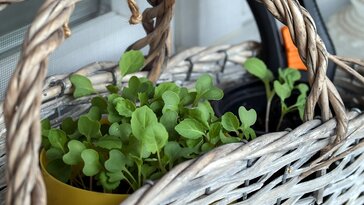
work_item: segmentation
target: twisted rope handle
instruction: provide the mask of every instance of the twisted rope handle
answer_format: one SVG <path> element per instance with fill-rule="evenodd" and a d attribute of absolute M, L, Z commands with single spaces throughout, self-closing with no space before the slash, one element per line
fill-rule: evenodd
<path fill-rule="evenodd" d="M 317 33 L 315 24 L 312 18 L 305 8 L 300 5 L 297 0 L 260 0 L 275 17 L 277 19 L 288 26 L 294 43 L 298 48 L 301 58 L 306 65 L 308 69 L 309 82 L 311 86 L 311 91 L 308 97 L 305 110 L 305 120 L 312 120 L 314 116 L 314 110 L 317 103 L 320 103 L 322 119 L 326 121 L 331 117 L 330 104 L 334 110 L 338 123 L 336 132 L 337 136 L 335 142 L 340 143 L 344 138 L 347 131 L 348 121 L 345 111 L 345 106 L 337 90 L 331 81 L 326 76 L 326 70 L 328 62 L 328 57 L 333 58 L 333 56 L 327 52 L 326 47 Z"/>
<path fill-rule="evenodd" d="M 53 51 L 61 44 L 65 36 L 63 27 L 67 22 L 74 8 L 75 0 L 66 0 L 62 1 L 48 0 L 41 7 L 26 36 L 20 58 L 15 71 L 9 83 L 4 103 L 4 114 L 7 131 L 6 147 L 7 151 L 7 167 L 6 171 L 8 188 L 6 198 L 6 204 L 35 204 L 39 205 L 46 204 L 46 193 L 39 165 L 39 156 L 38 154 L 41 143 L 40 122 L 40 111 L 42 87 L 47 71 L 48 56 Z"/>
<path fill-rule="evenodd" d="M 166 62 L 168 55 L 168 38 L 170 34 L 170 23 L 173 16 L 173 11 L 175 0 L 147 0 L 154 8 L 149 8 L 144 11 L 142 15 L 142 22 L 144 29 L 147 33 L 146 37 L 139 40 L 127 48 L 127 50 L 139 50 L 149 45 L 149 51 L 148 56 L 145 62 L 147 66 L 151 67 L 151 71 L 149 74 L 149 79 L 155 83 L 159 77 Z M 132 16 L 138 16 L 137 11 L 132 10 L 133 14 Z"/>
<path fill-rule="evenodd" d="M 4 103 L 4 115 L 7 132 L 6 146 L 7 156 L 7 167 L 6 171 L 8 188 L 6 198 L 6 205 L 19 204 L 26 205 L 30 204 L 39 205 L 46 204 L 46 192 L 39 167 L 39 149 L 41 144 L 40 121 L 40 111 L 42 87 L 47 71 L 48 56 L 57 48 L 70 33 L 67 23 L 75 4 L 79 0 L 46 0 L 38 12 L 36 17 L 30 27 L 24 42 L 20 60 L 17 65 L 16 69 L 9 83 Z M 143 14 L 143 26 L 147 30 L 148 36 L 134 44 L 132 48 L 139 49 L 149 44 L 151 48 L 150 56 L 146 62 L 153 62 L 153 66 L 156 66 L 158 70 L 161 70 L 161 65 L 165 58 L 166 48 L 164 43 L 169 32 L 169 24 L 172 17 L 172 8 L 175 0 L 159 0 L 150 2 L 155 8 L 149 9 Z M 128 5 L 136 5 L 134 1 L 128 0 Z M 137 6 L 132 6 L 133 13 L 138 11 Z M 156 22 L 154 27 L 154 18 L 156 18 Z M 158 39 L 161 34 L 162 38 Z"/>
<path fill-rule="evenodd" d="M 130 24 L 137 24 L 141 22 L 142 20 L 142 16 L 139 11 L 139 8 L 136 2 L 134 1 L 136 0 L 128 0 L 128 3 L 127 1 L 130 10 L 132 13 L 132 14 L 129 21 Z"/>

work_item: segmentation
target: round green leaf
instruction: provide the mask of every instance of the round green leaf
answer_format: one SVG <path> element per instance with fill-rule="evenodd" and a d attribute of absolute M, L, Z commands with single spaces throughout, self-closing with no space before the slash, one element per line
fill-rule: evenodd
<path fill-rule="evenodd" d="M 165 128 L 161 123 L 157 123 L 148 126 L 143 133 L 141 140 L 142 140 L 143 148 L 148 152 L 155 153 L 160 150 L 164 147 L 168 140 L 168 133 Z"/>
<path fill-rule="evenodd" d="M 276 81 L 278 80 L 274 81 L 274 89 L 281 100 L 282 102 L 289 97 L 290 97 L 292 89 L 291 89 L 287 83 L 282 84 L 278 81 Z"/>
<path fill-rule="evenodd" d="M 308 85 L 304 83 L 301 83 L 299 84 L 295 87 L 299 90 L 301 94 L 305 94 L 306 95 L 309 89 Z"/>
<path fill-rule="evenodd" d="M 228 131 L 237 131 L 240 125 L 238 118 L 232 113 L 230 112 L 226 112 L 221 118 L 221 123 L 225 130 L 226 129 Z"/>
<path fill-rule="evenodd" d="M 81 157 L 84 162 L 84 166 L 82 170 L 85 175 L 88 176 L 93 176 L 99 173 L 101 166 L 99 160 L 99 153 L 92 149 L 86 149 L 82 151 L 81 156 Z"/>
<path fill-rule="evenodd" d="M 168 110 L 174 111 L 177 112 L 179 111 L 179 106 L 180 100 L 179 95 L 172 91 L 167 90 L 169 91 L 164 92 L 162 96 L 162 98 L 164 102 L 164 106 L 162 110 L 163 114 L 164 113 Z"/>
<path fill-rule="evenodd" d="M 65 133 L 69 135 L 74 133 L 76 131 L 77 127 L 77 122 L 72 119 L 71 117 L 68 117 L 64 119 L 61 124 L 61 129 L 66 132 Z"/>
<path fill-rule="evenodd" d="M 133 76 L 129 79 L 128 83 L 128 87 L 124 87 L 122 91 L 122 95 L 123 97 L 132 101 L 135 101 L 137 99 L 138 95 L 138 91 L 141 83 L 139 78 L 135 76 Z"/>
<path fill-rule="evenodd" d="M 176 131 L 182 136 L 188 139 L 198 139 L 202 137 L 205 133 L 205 128 L 202 124 L 197 121 L 196 120 L 187 118 L 178 124 L 175 128 Z"/>
<path fill-rule="evenodd" d="M 115 150 L 109 150 L 109 159 L 105 161 L 104 165 L 105 165 L 106 170 L 107 170 L 110 172 L 120 172 L 124 169 L 125 169 L 126 162 L 127 160 L 124 154 L 118 150 L 113 149 Z"/>
<path fill-rule="evenodd" d="M 117 105 L 116 106 L 115 108 L 119 115 L 127 117 L 131 117 L 131 116 L 133 112 L 136 108 L 135 104 L 131 101 L 127 99 L 125 99 L 121 97 L 118 97 L 120 98 L 116 98 L 113 102 Z"/>
<path fill-rule="evenodd" d="M 156 87 L 154 95 L 154 99 L 158 99 L 162 98 L 162 95 L 167 91 L 171 91 L 177 94 L 179 94 L 181 88 L 176 85 L 175 83 L 171 82 L 165 82 L 161 83 Z"/>
<path fill-rule="evenodd" d="M 67 147 L 68 145 L 69 151 L 64 155 L 63 156 L 63 162 L 69 165 L 75 165 L 81 162 L 82 160 L 81 155 L 82 151 L 86 149 L 86 147 L 82 142 L 75 140 L 71 140 L 70 142 L 69 140 Z"/>
<path fill-rule="evenodd" d="M 57 159 L 48 163 L 46 167 L 47 171 L 53 176 L 59 180 L 65 183 L 70 179 L 72 170 L 70 166 L 63 163 L 62 159 Z"/>
<path fill-rule="evenodd" d="M 86 136 L 89 141 L 92 139 L 90 138 L 95 138 L 100 136 L 100 127 L 101 125 L 99 121 L 96 121 L 91 119 L 87 116 L 83 115 L 85 116 L 81 116 L 78 121 L 78 129 L 81 134 L 85 136 Z"/>
<path fill-rule="evenodd" d="M 62 150 L 61 150 L 57 148 L 52 147 L 46 151 L 46 156 L 47 162 L 50 162 L 57 159 L 61 159 L 63 155 L 63 154 Z"/>
<path fill-rule="evenodd" d="M 255 110 L 253 109 L 247 110 L 244 106 L 240 106 L 238 111 L 240 120 L 242 122 L 242 126 L 245 128 L 247 128 L 251 126 L 255 123 L 257 119 L 257 115 Z"/>
<path fill-rule="evenodd" d="M 142 52 L 140 51 L 135 50 L 132 50 L 125 52 L 122 56 L 119 62 L 119 66 L 121 73 L 122 76 L 140 71 L 140 70 L 144 64 L 144 56 Z"/>
<path fill-rule="evenodd" d="M 211 76 L 207 74 L 206 74 L 199 77 L 196 82 L 196 90 L 197 94 L 196 98 L 197 100 L 201 99 L 212 100 L 218 100 L 222 99 L 223 95 L 223 91 L 213 85 L 213 81 Z"/>
<path fill-rule="evenodd" d="M 49 141 L 52 146 L 52 147 L 57 148 L 63 151 L 64 153 L 65 149 L 65 145 L 67 142 L 67 137 L 66 133 L 62 130 L 54 128 L 53 128 L 49 130 L 48 137 Z"/>
<path fill-rule="evenodd" d="M 89 117 L 89 119 L 96 121 L 99 121 L 101 118 L 102 113 L 101 112 L 100 108 L 96 106 L 92 106 L 88 113 L 85 115 Z"/>
<path fill-rule="evenodd" d="M 97 107 L 99 108 L 101 113 L 106 114 L 107 112 L 107 100 L 104 98 L 100 96 L 95 96 L 97 97 L 92 98 L 91 103 L 92 105 Z"/>
<path fill-rule="evenodd" d="M 178 159 L 180 158 L 181 154 L 182 147 L 178 143 L 174 141 L 171 141 L 167 143 L 164 148 L 164 153 L 168 159 L 169 163 L 172 164 Z"/>
<path fill-rule="evenodd" d="M 244 67 L 249 73 L 265 82 L 270 81 L 271 81 L 273 76 L 270 76 L 269 72 L 268 74 L 268 69 L 265 63 L 261 60 L 257 58 L 253 57 L 248 59 L 247 59 L 244 64 Z"/>
<path fill-rule="evenodd" d="M 291 88 L 292 88 L 294 87 L 294 83 L 301 78 L 301 75 L 299 71 L 295 69 L 291 68 L 288 68 L 284 69 L 281 73 L 282 77 L 281 75 L 280 78 L 283 78 L 284 82 L 286 82 L 290 87 Z"/>
<path fill-rule="evenodd" d="M 90 80 L 86 77 L 78 74 L 72 74 L 69 78 L 74 88 L 73 96 L 76 98 L 93 94 L 95 91 Z"/>
<path fill-rule="evenodd" d="M 109 93 L 113 93 L 117 94 L 119 91 L 119 87 L 114 85 L 107 85 L 106 87 L 109 92 Z"/>
<path fill-rule="evenodd" d="M 176 131 L 174 129 L 174 128 L 177 124 L 178 117 L 178 113 L 175 112 L 170 110 L 168 110 L 161 116 L 160 120 L 160 124 L 161 122 L 167 130 L 169 134 L 170 135 L 174 133 L 175 135 Z"/>
<path fill-rule="evenodd" d="M 220 122 L 216 122 L 212 124 L 211 123 L 210 128 L 208 133 L 209 141 L 209 142 L 215 145 L 216 144 L 220 141 L 220 132 L 222 128 L 222 126 Z"/>
<path fill-rule="evenodd" d="M 155 114 L 149 107 L 145 106 L 138 108 L 133 112 L 131 119 L 131 126 L 133 135 L 138 139 L 140 139 L 145 129 L 150 125 L 152 125 L 158 123 L 158 120 Z"/>
<path fill-rule="evenodd" d="M 115 136 L 106 136 L 99 138 L 95 143 L 94 141 L 94 145 L 102 148 L 110 150 L 113 149 L 121 149 L 122 147 L 122 143 L 119 137 Z"/>
<path fill-rule="evenodd" d="M 111 173 L 106 174 L 106 172 L 102 171 L 98 176 L 98 180 L 102 186 L 105 190 L 111 191 L 117 188 L 120 184 L 120 180 L 113 182 L 110 181 L 110 177 L 107 175 Z"/>
<path fill-rule="evenodd" d="M 112 183 L 119 182 L 119 184 L 121 180 L 125 179 L 125 177 L 123 173 L 124 172 L 107 172 L 107 176 L 109 177 L 108 181 Z"/>
<path fill-rule="evenodd" d="M 110 135 L 119 137 L 123 143 L 128 143 L 128 140 L 130 135 L 132 131 L 131 129 L 131 125 L 127 123 L 120 124 L 120 125 L 117 123 L 113 123 L 109 128 L 109 133 Z"/>

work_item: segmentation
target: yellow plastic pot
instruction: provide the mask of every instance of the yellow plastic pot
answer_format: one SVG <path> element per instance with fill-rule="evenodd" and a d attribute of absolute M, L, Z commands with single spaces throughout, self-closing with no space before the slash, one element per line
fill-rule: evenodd
<path fill-rule="evenodd" d="M 40 158 L 40 162 L 44 180 L 45 182 L 47 193 L 47 205 L 79 205 L 83 204 L 92 205 L 118 205 L 129 195 L 125 194 L 114 194 L 94 192 L 81 189 L 73 187 L 58 180 L 52 176 L 47 172 L 45 168 L 46 162 L 46 157 L 45 152 L 46 151 L 42 150 Z"/>

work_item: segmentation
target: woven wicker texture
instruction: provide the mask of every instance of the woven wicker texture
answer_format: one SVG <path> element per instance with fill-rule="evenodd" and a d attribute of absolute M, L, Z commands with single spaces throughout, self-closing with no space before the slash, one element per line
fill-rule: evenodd
<path fill-rule="evenodd" d="M 325 75 L 328 58 L 357 77 L 360 82 L 364 82 L 363 78 L 347 65 L 354 61 L 342 61 L 338 58 L 327 53 L 325 47 L 317 34 L 313 20 L 304 8 L 300 7 L 296 0 L 260 0 L 274 16 L 288 26 L 301 55 L 308 68 L 309 80 L 312 87 L 306 109 L 306 119 L 311 121 L 288 133 L 284 132 L 268 134 L 246 144 L 232 144 L 220 147 L 195 160 L 188 161 L 179 165 L 153 185 L 146 185 L 130 197 L 124 204 L 153 204 L 168 203 L 183 204 L 187 203 L 206 204 L 214 202 L 225 204 L 233 202 L 240 204 L 271 204 L 285 200 L 283 204 L 307 204 L 317 200 L 319 203 L 323 200 L 314 196 L 313 192 L 324 187 L 325 204 L 339 203 L 363 204 L 361 195 L 363 184 L 361 175 L 363 171 L 363 151 L 361 139 L 362 133 L 363 116 L 356 111 L 346 114 L 342 100 L 333 84 Z M 47 56 L 64 40 L 65 32 L 64 28 L 77 0 L 47 0 L 40 9 L 26 37 L 19 63 L 9 85 L 4 104 L 4 114 L 7 133 L 6 145 L 7 155 L 7 204 L 45 204 L 45 191 L 38 165 L 38 152 L 40 145 L 40 109 L 42 98 L 41 94 L 47 66 Z M 141 19 L 148 36 L 133 44 L 129 49 L 141 49 L 149 44 L 150 51 L 146 63 L 153 68 L 149 75 L 152 80 L 158 79 L 168 54 L 167 40 L 169 33 L 169 26 L 173 11 L 174 0 L 148 0 L 153 7 L 144 11 Z M 316 102 L 320 105 L 322 112 L 322 119 L 327 122 L 320 126 L 321 120 L 312 120 Z M 304 182 L 312 173 L 328 167 L 335 162 L 325 175 Z M 330 104 L 338 121 L 333 119 L 326 121 L 331 117 Z M 134 8 L 132 16 L 140 16 Z M 128 5 L 135 5 L 134 1 Z M 62 90 L 66 86 L 60 86 Z"/>

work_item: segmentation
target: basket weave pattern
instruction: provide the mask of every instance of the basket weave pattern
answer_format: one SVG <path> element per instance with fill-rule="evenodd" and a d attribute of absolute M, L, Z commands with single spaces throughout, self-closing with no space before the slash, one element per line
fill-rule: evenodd
<path fill-rule="evenodd" d="M 201 204 L 216 203 L 225 204 L 234 202 L 238 204 L 306 204 L 323 201 L 327 204 L 347 203 L 352 204 L 362 204 L 364 199 L 361 194 L 364 188 L 362 178 L 364 154 L 362 139 L 364 130 L 362 125 L 364 118 L 358 111 L 346 112 L 343 102 L 333 83 L 326 76 L 326 67 L 329 59 L 340 65 L 343 69 L 356 77 L 360 82 L 364 82 L 364 78 L 346 64 L 359 63 L 352 60 L 344 60 L 328 53 L 316 31 L 316 27 L 309 13 L 295 0 L 261 0 L 268 10 L 279 20 L 288 26 L 292 37 L 308 70 L 311 92 L 308 97 L 305 114 L 306 123 L 290 132 L 269 133 L 249 143 L 231 144 L 220 147 L 196 159 L 180 164 L 156 183 L 146 185 L 129 197 L 123 204 L 163 204 L 167 203 L 182 204 L 188 203 Z M 45 189 L 38 166 L 39 160 L 38 152 L 40 147 L 40 119 L 43 84 L 46 75 L 48 55 L 61 44 L 67 33 L 65 27 L 77 0 L 46 0 L 33 22 L 25 39 L 19 63 L 9 85 L 4 104 L 4 115 L 7 132 L 6 146 L 7 168 L 7 204 L 45 204 Z M 148 74 L 149 78 L 155 81 L 159 78 L 168 55 L 168 47 L 169 25 L 173 14 L 174 0 L 148 0 L 152 8 L 145 10 L 141 17 L 134 1 L 127 0 L 133 13 L 131 23 L 137 23 L 141 20 L 148 36 L 133 44 L 127 49 L 140 49 L 148 45 L 150 49 L 145 66 L 153 68 Z M 44 100 L 70 91 L 68 81 L 56 81 L 62 83 L 43 92 Z M 91 74 L 100 66 L 106 66 L 106 73 L 115 83 L 115 78 L 111 67 L 107 63 L 94 65 L 80 71 Z M 314 110 L 317 102 L 322 110 L 322 120 L 313 120 Z M 329 169 L 327 174 L 311 179 L 315 171 Z M 329 120 L 335 113 L 336 119 Z M 317 189 L 321 191 L 316 197 Z M 186 72 L 189 77 L 191 72 Z"/>

